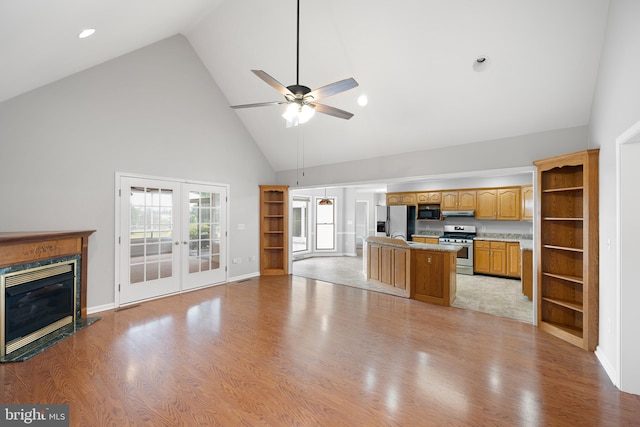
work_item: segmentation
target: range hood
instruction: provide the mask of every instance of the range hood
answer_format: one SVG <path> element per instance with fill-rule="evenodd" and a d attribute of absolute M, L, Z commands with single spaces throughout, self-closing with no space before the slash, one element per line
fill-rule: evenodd
<path fill-rule="evenodd" d="M 441 212 L 443 218 L 456 217 L 474 217 L 475 215 L 475 211 L 471 210 L 455 210 L 450 211 L 442 211 L 442 214 Z"/>

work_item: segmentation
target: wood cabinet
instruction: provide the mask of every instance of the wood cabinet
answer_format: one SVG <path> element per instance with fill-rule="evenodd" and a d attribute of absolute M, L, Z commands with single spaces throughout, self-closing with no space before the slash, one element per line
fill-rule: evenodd
<path fill-rule="evenodd" d="M 386 202 L 388 206 L 397 205 L 416 205 L 416 193 L 408 193 L 403 192 L 399 193 L 386 193 Z"/>
<path fill-rule="evenodd" d="M 533 255 L 532 250 L 524 249 L 526 250 L 522 250 L 522 262 L 521 260 L 522 268 L 521 276 L 522 286 L 522 293 L 527 297 L 530 302 L 533 298 Z"/>
<path fill-rule="evenodd" d="M 521 187 L 513 187 L 511 188 L 485 189 L 477 190 L 476 194 L 477 206 L 475 214 L 476 219 L 505 220 L 521 220 Z"/>
<path fill-rule="evenodd" d="M 419 243 L 434 244 L 439 244 L 439 238 L 437 237 L 418 236 L 420 237 L 413 236 L 415 237 L 412 237 L 412 241 Z"/>
<path fill-rule="evenodd" d="M 367 250 L 367 270 L 368 280 L 373 280 L 392 287 L 406 291 L 406 296 L 409 296 L 411 273 L 411 253 L 410 249 L 400 248 L 384 245 L 369 243 Z"/>
<path fill-rule="evenodd" d="M 536 247 L 538 260 L 538 290 L 537 303 L 539 328 L 586 350 L 594 351 L 598 343 L 598 308 L 599 278 L 598 252 L 599 248 L 598 223 L 598 149 L 592 149 L 534 162 L 537 168 L 538 194 L 541 214 L 539 228 L 540 238 Z"/>
<path fill-rule="evenodd" d="M 507 261 L 506 265 L 507 269 L 506 274 L 508 277 L 521 278 L 521 255 L 520 244 L 517 242 L 506 242 L 506 249 Z"/>
<path fill-rule="evenodd" d="M 486 274 L 519 278 L 521 274 L 520 246 L 518 242 L 491 241 L 477 240 L 474 243 L 474 273 Z"/>
<path fill-rule="evenodd" d="M 428 192 L 416 193 L 416 200 L 418 204 L 441 204 L 441 192 L 437 191 L 438 192 Z"/>
<path fill-rule="evenodd" d="M 474 243 L 474 272 L 476 273 L 503 276 L 512 276 L 508 273 L 513 268 L 509 266 L 509 262 L 508 243 L 501 241 L 490 241 L 476 240 Z M 518 272 L 512 277 L 519 277 L 519 254 L 518 260 L 514 268 L 518 268 Z M 519 243 L 514 243 L 519 248 Z"/>
<path fill-rule="evenodd" d="M 260 271 L 261 275 L 288 275 L 288 186 L 280 186 L 260 185 Z"/>
<path fill-rule="evenodd" d="M 448 306 L 455 300 L 456 290 L 456 252 L 441 252 L 421 250 L 412 250 L 413 261 L 412 278 L 413 286 L 411 298 L 422 301 Z"/>
<path fill-rule="evenodd" d="M 496 219 L 497 215 L 497 189 L 482 189 L 477 191 L 477 208 L 475 214 L 475 219 Z"/>
<path fill-rule="evenodd" d="M 441 210 L 476 210 L 476 190 L 461 190 L 459 191 L 445 191 L 441 192 Z"/>
<path fill-rule="evenodd" d="M 534 193 L 533 186 L 523 186 L 521 189 L 521 220 L 533 221 L 534 215 Z"/>
<path fill-rule="evenodd" d="M 521 190 L 518 186 L 513 188 L 497 189 L 497 220 L 506 220 L 519 221 L 521 218 Z"/>

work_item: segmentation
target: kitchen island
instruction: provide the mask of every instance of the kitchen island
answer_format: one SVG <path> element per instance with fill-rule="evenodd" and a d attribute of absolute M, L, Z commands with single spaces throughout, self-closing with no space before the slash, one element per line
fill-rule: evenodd
<path fill-rule="evenodd" d="M 402 240 L 383 237 L 367 237 L 366 242 L 366 270 L 367 280 L 389 288 L 394 294 L 422 301 L 448 306 L 456 299 L 456 267 L 457 253 L 460 248 L 456 246 L 408 242 Z"/>

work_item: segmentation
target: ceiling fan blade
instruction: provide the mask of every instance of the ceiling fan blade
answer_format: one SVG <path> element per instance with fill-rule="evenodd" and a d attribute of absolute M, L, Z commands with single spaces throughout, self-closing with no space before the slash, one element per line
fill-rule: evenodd
<path fill-rule="evenodd" d="M 326 114 L 331 116 L 348 120 L 354 115 L 349 112 L 333 107 L 321 104 L 313 103 L 309 103 L 309 105 L 313 106 L 316 112 Z"/>
<path fill-rule="evenodd" d="M 314 90 L 304 96 L 305 99 L 310 98 L 315 100 L 334 95 L 351 89 L 358 86 L 358 84 L 355 79 L 349 78 L 336 82 L 332 83 Z"/>
<path fill-rule="evenodd" d="M 288 102 L 284 101 L 276 101 L 272 102 L 268 102 L 258 103 L 249 104 L 237 105 L 231 106 L 232 109 L 237 109 L 248 108 L 265 106 L 276 105 L 285 104 Z"/>
<path fill-rule="evenodd" d="M 271 86 L 284 96 L 295 96 L 290 90 L 275 79 L 265 72 L 261 70 L 252 70 L 253 73 L 265 82 Z"/>

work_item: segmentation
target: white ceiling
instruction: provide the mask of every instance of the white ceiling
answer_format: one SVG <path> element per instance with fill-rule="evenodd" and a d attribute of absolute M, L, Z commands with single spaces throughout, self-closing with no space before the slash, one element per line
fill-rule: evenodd
<path fill-rule="evenodd" d="M 296 168 L 302 160 L 306 167 L 487 140 L 588 124 L 609 0 L 406 0 L 398 2 L 379 0 L 301 0 L 300 83 L 313 89 L 352 76 L 360 83 L 359 88 L 320 101 L 356 114 L 350 121 L 319 114 L 302 127 L 286 129 L 281 106 L 235 110 L 276 171 Z M 2 101 L 175 34 L 183 33 L 190 41 L 231 105 L 282 100 L 280 95 L 249 71 L 261 68 L 286 86 L 296 83 L 296 0 L 1 0 L 0 5 L 0 97 Z M 484 72 L 475 72 L 472 66 L 478 56 L 488 56 L 491 62 Z M 80 41 L 76 35 L 85 27 L 96 27 L 96 35 Z M 370 103 L 363 108 L 355 100 L 362 94 L 367 94 Z"/>

